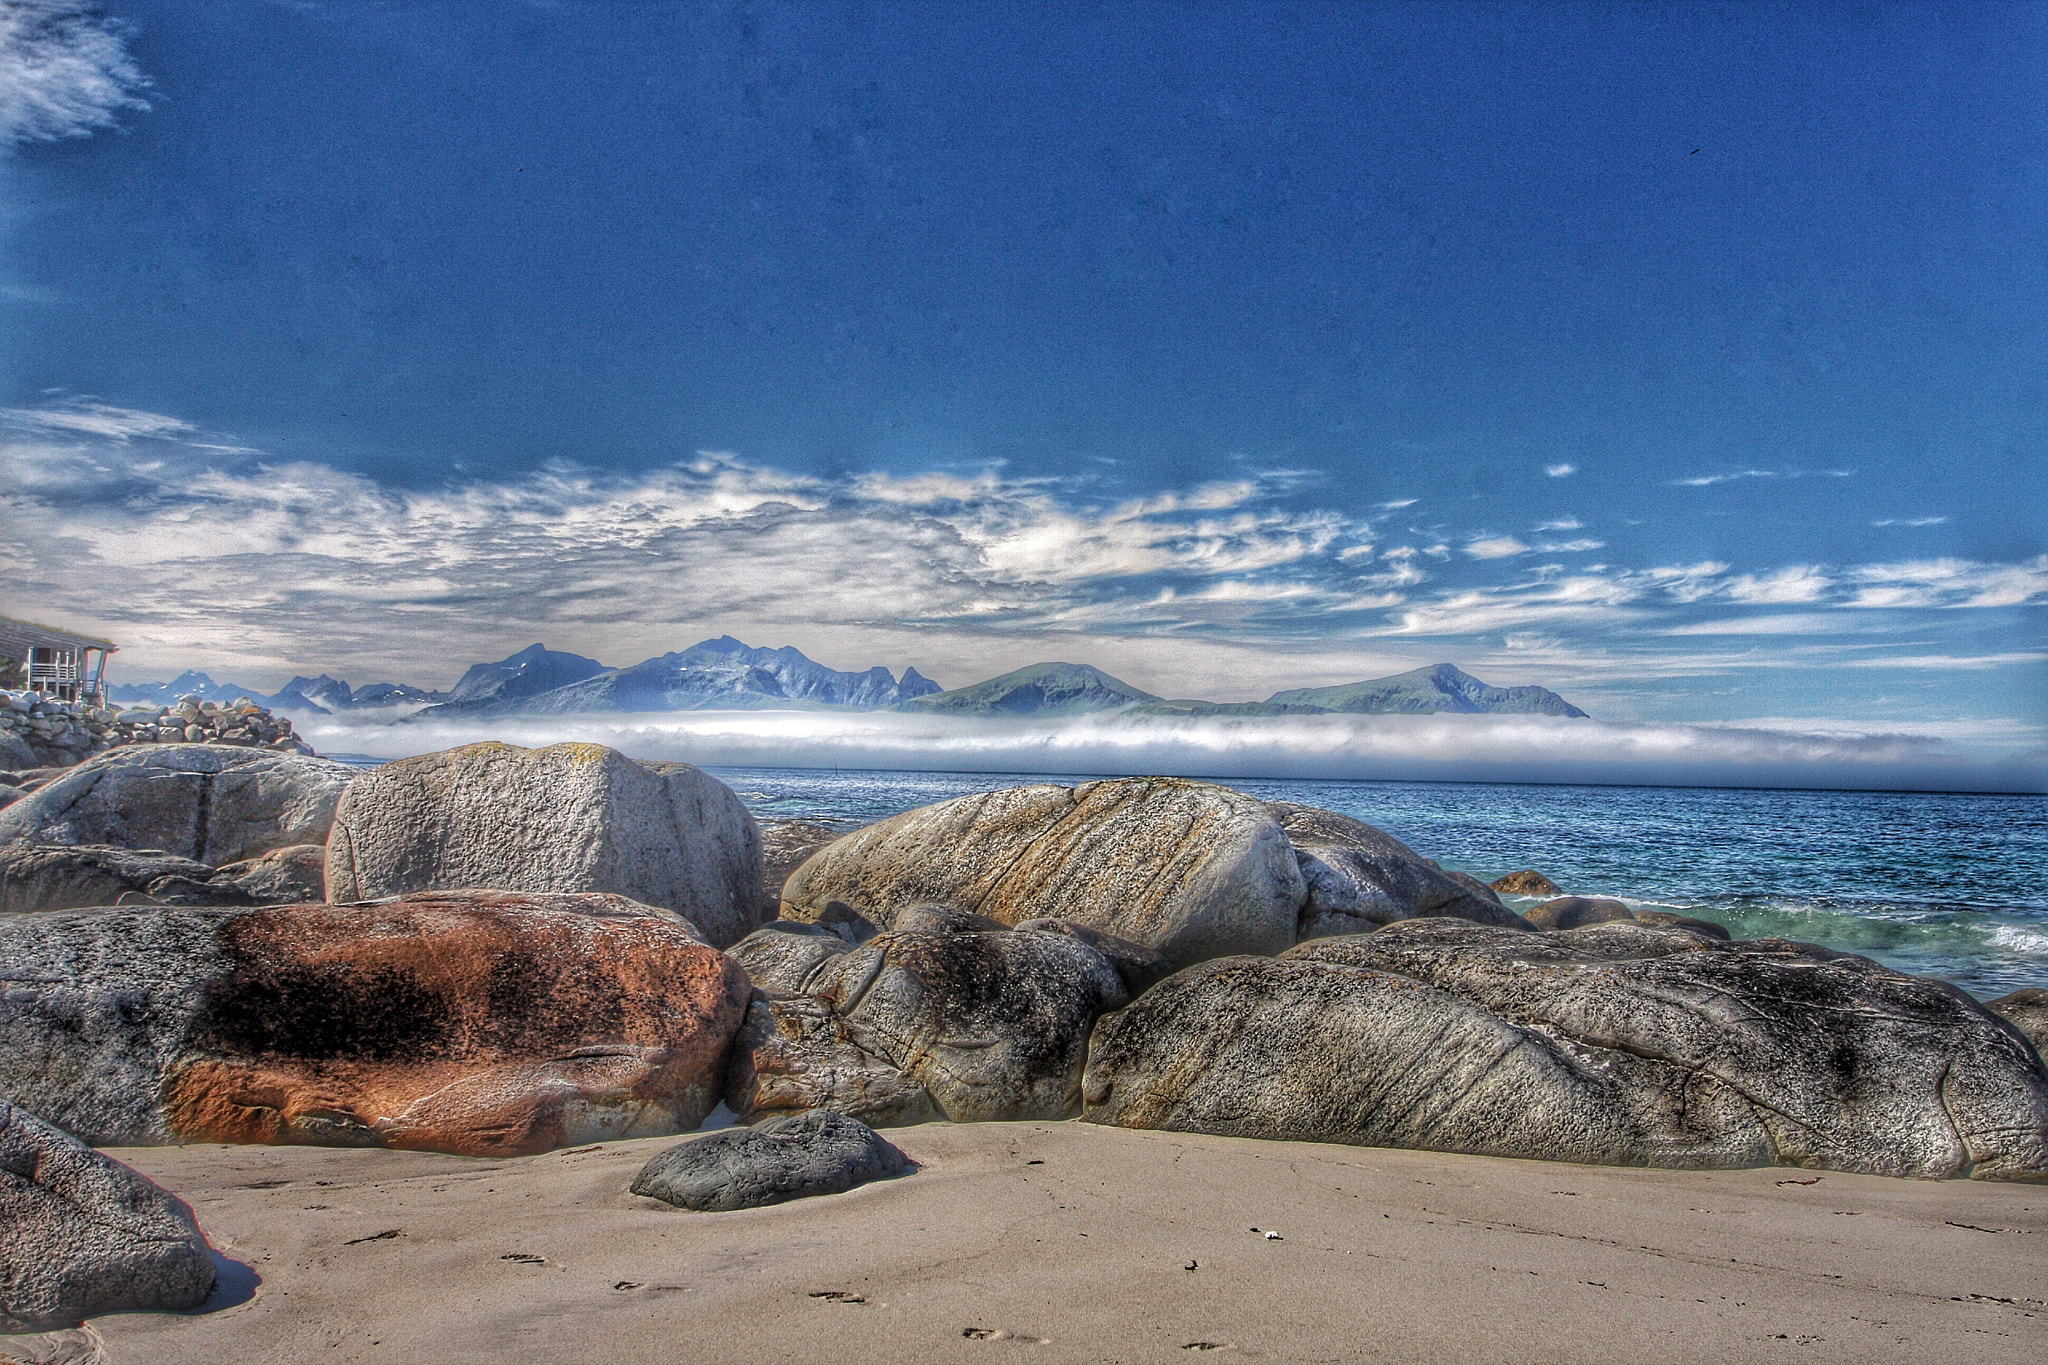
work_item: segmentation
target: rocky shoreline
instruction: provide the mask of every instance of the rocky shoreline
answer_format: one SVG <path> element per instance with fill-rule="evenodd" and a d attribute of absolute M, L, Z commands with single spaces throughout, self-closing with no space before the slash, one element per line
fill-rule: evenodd
<path fill-rule="evenodd" d="M 192 1307 L 199 1233 L 66 1243 L 65 1210 L 114 1201 L 131 1227 L 183 1228 L 184 1205 L 96 1165 L 96 1146 L 225 1142 L 397 1148 L 516 1160 L 577 1145 L 691 1132 L 720 1104 L 756 1133 L 657 1157 L 634 1187 L 695 1209 L 729 1209 L 839 1189 L 908 1169 L 869 1129 L 921 1124 L 1066 1120 L 1118 1128 L 1687 1170 L 1771 1166 L 1918 1178 L 2048 1181 L 2048 1075 L 2038 991 L 1982 1006 L 1957 989 L 1804 943 L 1732 940 L 1720 926 L 1562 894 L 1517 912 L 1494 890 L 1349 817 L 1173 777 L 1027 786 L 959 798 L 858 828 L 758 822 L 724 784 L 688 764 L 640 762 L 601 746 L 476 744 L 367 771 L 253 743 L 141 742 L 95 756 L 0 809 L 0 950 L 14 981 L 0 1001 L 0 1148 L 28 1153 L 9 1168 L 73 1172 L 0 1190 L 8 1216 L 43 1220 L 39 1267 L 3 1305 L 7 1325 L 53 1327 L 117 1308 Z M 1557 892 L 1527 869 L 1498 884 Z"/>

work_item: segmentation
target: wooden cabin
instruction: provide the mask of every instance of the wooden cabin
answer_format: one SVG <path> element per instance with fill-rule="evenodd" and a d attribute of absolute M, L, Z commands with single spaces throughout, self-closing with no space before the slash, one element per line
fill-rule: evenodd
<path fill-rule="evenodd" d="M 83 701 L 98 706 L 106 705 L 104 676 L 107 659 L 117 648 L 111 642 L 0 615 L 0 686 L 37 692 L 65 702 Z"/>

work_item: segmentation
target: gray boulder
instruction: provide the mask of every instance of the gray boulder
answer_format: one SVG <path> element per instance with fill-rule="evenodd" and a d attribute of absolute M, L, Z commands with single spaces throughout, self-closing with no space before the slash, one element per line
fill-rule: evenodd
<path fill-rule="evenodd" d="M 198 885 L 214 875 L 214 869 L 202 863 L 162 851 L 130 849 L 106 845 L 0 844 L 0 914 L 113 905 L 125 895 L 146 894 L 150 887 L 169 878 Z"/>
<path fill-rule="evenodd" d="M 1096 1027 L 1084 1083 L 1088 1120 L 1119 1125 L 1611 1164 L 1704 1168 L 1783 1164 L 1896 1176 L 2048 1179 L 2048 1074 L 2019 1038 L 1955 988 L 1894 973 L 1858 957 L 1776 939 L 1729 943 L 1626 921 L 1540 935 L 1429 917 L 1358 935 L 1306 943 L 1276 960 L 1232 958 L 1178 973 Z"/>
<path fill-rule="evenodd" d="M 1272 803 L 1268 808 L 1283 828 L 1295 851 L 1307 890 L 1296 937 L 1306 939 L 1370 931 L 1385 924 L 1422 916 L 1451 916 L 1508 928 L 1528 928 L 1521 918 L 1505 908 L 1490 888 L 1463 873 L 1447 872 L 1375 827 L 1334 812 L 1288 803 Z"/>
<path fill-rule="evenodd" d="M 1984 1008 L 2020 1031 L 2041 1055 L 2048 1056 L 2048 989 L 2026 988 L 1985 1003 Z"/>
<path fill-rule="evenodd" d="M 640 763 L 602 745 L 564 744 L 533 750 L 489 742 L 393 762 L 362 775 L 340 804 L 327 850 L 325 877 L 329 902 L 341 903 L 421 890 L 478 887 L 535 892 L 609 892 L 674 911 L 693 922 L 716 947 L 736 942 L 761 922 L 762 845 L 754 819 L 730 788 L 687 763 Z"/>
<path fill-rule="evenodd" d="M 730 1128 L 679 1144 L 650 1159 L 631 1184 L 632 1193 L 696 1211 L 729 1211 L 842 1192 L 871 1181 L 899 1176 L 911 1168 L 903 1153 L 860 1121 L 832 1111 L 815 1111 L 770 1119 L 755 1128 Z"/>
<path fill-rule="evenodd" d="M 0 1332 L 46 1331 L 78 1326 L 85 1318 L 113 1311 L 193 1310 L 208 1298 L 216 1277 L 213 1256 L 188 1206 L 129 1167 L 103 1155 L 25 1111 L 0 1100 Z"/>
<path fill-rule="evenodd" d="M 1064 1118 L 1078 1108 L 1080 1075 L 1090 1029 L 1100 1014 L 1123 1006 L 1129 995 L 1110 958 L 1064 933 L 1004 930 L 991 932 L 899 931 L 881 934 L 854 948 L 824 936 L 762 930 L 733 948 L 733 955 L 763 988 L 804 998 L 830 1013 L 830 1028 L 816 1018 L 816 1010 L 769 999 L 767 1015 L 754 1019 L 754 1042 L 737 1049 L 729 1070 L 728 1104 L 743 1116 L 790 1104 L 793 1097 L 887 1092 L 883 1108 L 896 1105 L 898 1093 L 920 1088 L 943 1116 L 956 1122 Z M 882 1085 L 869 1073 L 892 1067 L 903 1079 Z M 861 1099 L 861 1112 L 873 1112 L 877 1103 Z M 765 1089 L 759 1077 L 785 1078 Z"/>
<path fill-rule="evenodd" d="M 1563 895 L 1526 911 L 1523 918 L 1539 930 L 1558 931 L 1582 928 L 1603 923 L 1635 920 L 1635 915 L 1624 902 L 1613 899 Z"/>
<path fill-rule="evenodd" d="M 102 754 L 60 776 L 0 812 L 0 844 L 106 845 L 168 852 L 215 868 L 291 845 L 326 842 L 339 799 L 358 771 L 343 764 L 305 755 L 217 745 L 169 744 L 130 747 Z"/>
<path fill-rule="evenodd" d="M 1007 924 L 1053 915 L 1146 945 L 1178 964 L 1234 952 L 1276 953 L 1293 943 L 1305 891 L 1299 866 L 1279 824 L 1261 803 L 1219 786 L 1173 778 L 1130 778 L 1066 787 L 1027 786 L 973 795 L 914 810 L 856 831 L 822 848 L 792 874 L 784 886 L 784 915 L 818 921 L 837 903 L 850 907 L 878 929 L 889 929 L 900 909 L 927 901 L 956 906 Z"/>

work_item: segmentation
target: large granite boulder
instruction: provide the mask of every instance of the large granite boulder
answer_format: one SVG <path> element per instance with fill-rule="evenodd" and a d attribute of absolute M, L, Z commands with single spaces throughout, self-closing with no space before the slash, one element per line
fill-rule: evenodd
<path fill-rule="evenodd" d="M 187 882 L 203 882 L 214 875 L 214 869 L 200 862 L 161 851 L 128 849 L 114 846 L 16 843 L 0 846 L 0 914 L 112 905 L 125 895 L 145 892 L 153 885 L 172 878 Z"/>
<path fill-rule="evenodd" d="M 419 894 L 385 902 L 272 907 L 103 909 L 0 917 L 0 956 L 10 979 L 0 998 L 0 1091 L 93 1145 L 228 1142 L 384 1146 L 480 1155 L 525 1154 L 583 1141 L 684 1131 L 696 1127 L 719 1099 L 725 1055 L 750 998 L 745 974 L 673 914 L 604 894 L 543 895 L 476 891 Z"/>
<path fill-rule="evenodd" d="M 1619 922 L 1543 935 L 1429 917 L 1302 945 L 1278 959 L 1229 958 L 1178 973 L 1096 1027 L 1084 1084 L 1088 1120 L 1128 1126 L 1612 1164 L 1707 1168 L 1783 1164 L 1898 1176 L 2048 1179 L 2048 1073 L 2018 1037 L 1955 988 L 1890 972 L 1865 959 L 1775 939 L 1728 944 L 1690 932 Z"/>
<path fill-rule="evenodd" d="M 1066 787 L 1040 784 L 972 795 L 914 810 L 857 830 L 819 850 L 790 876 L 783 889 L 785 917 L 818 921 L 838 903 L 882 929 L 892 928 L 897 910 L 919 903 L 939 902 L 979 913 L 1006 924 L 1052 915 L 1155 948 L 1178 965 L 1232 952 L 1274 953 L 1293 944 L 1305 889 L 1293 850 L 1278 823 L 1261 803 L 1219 786 L 1174 778 L 1130 778 Z"/>
<path fill-rule="evenodd" d="M 1520 917 L 1504 907 L 1491 889 L 1464 874 L 1447 872 L 1375 827 L 1335 812 L 1289 803 L 1273 803 L 1268 807 L 1282 827 L 1295 850 L 1307 891 L 1296 936 L 1305 939 L 1372 931 L 1382 925 L 1421 916 L 1450 916 L 1508 928 L 1528 928 Z"/>
<path fill-rule="evenodd" d="M 0 1099 L 0 1332 L 48 1331 L 78 1326 L 85 1318 L 109 1312 L 194 1309 L 207 1300 L 215 1280 L 214 1258 L 188 1206 L 132 1169 L 100 1153 L 22 1109 Z"/>
<path fill-rule="evenodd" d="M 1985 1009 L 2009 1023 L 2026 1037 L 2039 1054 L 2048 1057 L 2048 989 L 2026 988 L 1985 1003 Z"/>
<path fill-rule="evenodd" d="M 1089 1031 L 1099 1015 L 1127 1003 L 1128 993 L 1110 958 L 1076 938 L 1057 932 L 906 930 L 882 933 L 855 947 L 829 936 L 764 929 L 732 950 L 769 996 L 733 1055 L 727 1102 L 742 1117 L 798 1108 L 835 1107 L 875 1122 L 921 1121 L 913 1092 L 920 1089 L 943 1116 L 954 1121 L 1063 1118 L 1076 1111 Z"/>
<path fill-rule="evenodd" d="M 643 1166 L 630 1187 L 632 1193 L 696 1211 L 729 1211 L 842 1192 L 858 1185 L 903 1174 L 911 1166 L 904 1154 L 862 1122 L 833 1111 L 815 1110 L 807 1113 L 771 1118 L 752 1128 L 732 1128 L 686 1141 L 655 1156 Z"/>
<path fill-rule="evenodd" d="M 610 892 L 686 916 L 717 947 L 735 942 L 761 922 L 762 847 L 754 819 L 730 788 L 687 763 L 638 763 L 615 750 L 590 744 L 561 744 L 533 750 L 488 742 L 389 763 L 362 776 L 341 803 L 329 843 L 325 871 L 328 900 L 337 903 L 423 890 L 478 886 L 530 892 Z"/>
<path fill-rule="evenodd" d="M 104 845 L 166 852 L 214 867 L 291 845 L 326 842 L 339 799 L 359 770 L 319 757 L 218 745 L 167 744 L 130 747 L 103 753 L 56 778 L 0 812 L 0 844 Z"/>

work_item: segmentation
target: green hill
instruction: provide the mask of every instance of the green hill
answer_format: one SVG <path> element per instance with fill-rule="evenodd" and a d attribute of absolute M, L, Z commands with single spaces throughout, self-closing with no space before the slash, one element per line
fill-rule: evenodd
<path fill-rule="evenodd" d="M 1334 712 L 1357 714 L 1454 712 L 1461 713 L 1535 714 L 1587 719 L 1587 714 L 1550 690 L 1539 686 L 1495 687 L 1484 683 L 1450 664 L 1446 663 L 1384 678 L 1329 687 L 1279 691 L 1267 700 L 1269 705 L 1307 706 Z"/>
<path fill-rule="evenodd" d="M 896 706 L 898 711 L 990 716 L 1011 715 L 1067 715 L 1114 709 L 1159 699 L 1088 665 L 1051 662 L 1036 664 L 970 686 L 919 697 Z"/>

